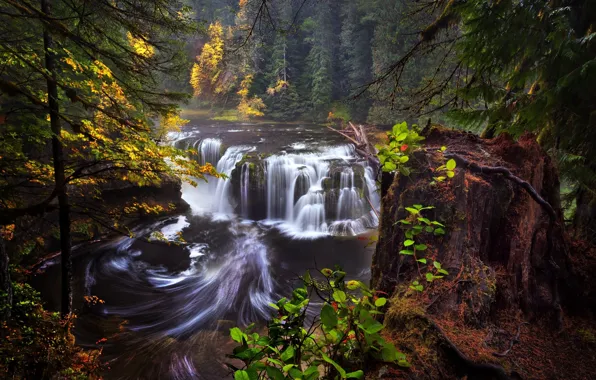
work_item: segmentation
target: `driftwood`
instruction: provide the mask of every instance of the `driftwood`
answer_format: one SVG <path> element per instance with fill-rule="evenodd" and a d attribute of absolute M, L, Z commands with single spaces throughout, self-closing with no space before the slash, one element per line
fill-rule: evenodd
<path fill-rule="evenodd" d="M 340 130 L 327 125 L 327 128 L 334 132 L 339 134 L 354 144 L 356 152 L 362 157 L 366 158 L 375 171 L 379 168 L 379 161 L 376 155 L 376 151 L 373 145 L 369 141 L 364 128 L 361 124 L 357 126 L 350 122 L 349 121 L 348 126 Z"/>

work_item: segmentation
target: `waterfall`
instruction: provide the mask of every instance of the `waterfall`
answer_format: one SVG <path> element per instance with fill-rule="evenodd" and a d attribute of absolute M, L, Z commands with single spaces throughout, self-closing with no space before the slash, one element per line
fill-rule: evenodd
<path fill-rule="evenodd" d="M 337 219 L 343 220 L 346 219 L 356 219 L 364 214 L 364 207 L 363 200 L 359 193 L 359 189 L 354 186 L 354 170 L 350 167 L 345 169 L 340 175 L 340 193 L 338 198 L 337 215 Z"/>
<path fill-rule="evenodd" d="M 367 163 L 355 163 L 357 157 L 352 144 L 324 148 L 321 152 L 281 154 L 271 156 L 266 159 L 267 220 L 282 222 L 282 230 L 296 237 L 311 237 L 330 233 L 336 235 L 355 235 L 363 232 L 368 228 L 376 226 L 377 222 L 369 213 L 370 209 L 362 194 L 367 192 L 364 187 L 368 187 L 368 192 L 376 188 L 372 176 L 372 170 L 368 170 Z M 336 217 L 326 215 L 326 194 L 333 189 L 323 187 L 323 181 L 332 181 L 330 164 L 340 167 L 341 173 L 334 169 L 334 173 L 339 175 L 339 187 L 337 191 Z M 358 174 L 362 177 L 360 187 L 356 186 L 354 165 L 362 165 L 364 174 Z M 378 201 L 374 198 L 371 202 Z"/>
<path fill-rule="evenodd" d="M 217 178 L 209 177 L 207 184 L 200 183 L 195 189 L 187 184 L 183 184 L 183 194 L 182 198 L 190 205 L 193 212 L 200 214 L 205 212 L 209 212 L 231 216 L 234 212 L 234 208 L 230 201 L 230 177 L 237 163 L 242 159 L 244 154 L 255 149 L 255 147 L 247 146 L 233 146 L 226 149 L 222 157 L 221 155 L 222 143 L 220 139 L 207 138 L 197 143 L 199 148 L 199 157 L 201 163 L 216 163 L 216 171 L 225 175 L 225 178 Z"/>
<path fill-rule="evenodd" d="M 379 221 L 378 219 L 377 212 L 379 211 L 380 203 L 380 196 L 375 179 L 375 175 L 372 168 L 366 165 L 365 170 L 365 174 L 364 178 L 366 182 L 368 193 L 368 198 L 373 206 L 377 208 L 377 210 L 370 210 L 371 221 L 373 226 L 377 226 Z"/>
<path fill-rule="evenodd" d="M 198 148 L 200 160 L 201 164 L 211 163 L 212 165 L 216 165 L 220 159 L 221 155 L 222 141 L 216 138 L 207 138 L 199 142 L 198 141 L 194 144 L 199 144 Z"/>
<path fill-rule="evenodd" d="M 241 176 L 240 180 L 241 186 L 241 212 L 243 218 L 249 218 L 249 195 L 248 197 L 249 189 L 249 181 L 250 165 L 247 161 L 242 165 L 241 172 Z"/>
<path fill-rule="evenodd" d="M 306 150 L 283 152 L 262 159 L 253 157 L 237 167 L 245 154 L 257 148 L 250 146 L 231 146 L 223 151 L 223 142 L 217 138 L 207 138 L 193 142 L 198 150 L 198 161 L 216 163 L 217 172 L 224 174 L 227 178 L 209 178 L 209 184 L 201 184 L 196 188 L 183 187 L 183 198 L 188 202 L 195 213 L 213 213 L 219 217 L 224 215 L 228 218 L 236 214 L 245 219 L 260 219 L 265 218 L 264 222 L 275 225 L 283 232 L 294 237 L 311 238 L 326 235 L 357 235 L 377 225 L 378 221 L 366 198 L 374 205 L 379 204 L 373 170 L 364 162 L 359 160 L 353 145 L 342 145 L 320 148 L 314 151 Z M 260 218 L 255 216 L 261 210 Z"/>
<path fill-rule="evenodd" d="M 281 220 L 294 221 L 294 211 L 296 186 L 299 181 L 299 190 L 310 192 L 321 190 L 321 182 L 326 176 L 328 172 L 328 164 L 318 156 L 314 154 L 301 155 L 295 154 L 290 154 L 286 155 L 276 155 L 272 156 L 267 159 L 267 203 L 268 207 L 267 214 L 269 220 Z"/>

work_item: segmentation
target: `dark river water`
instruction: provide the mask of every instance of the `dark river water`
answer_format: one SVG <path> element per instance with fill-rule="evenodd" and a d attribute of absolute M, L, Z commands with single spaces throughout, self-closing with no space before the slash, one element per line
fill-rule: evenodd
<path fill-rule="evenodd" d="M 123 237 L 80 248 L 74 259 L 74 296 L 78 319 L 74 333 L 79 344 L 90 347 L 104 337 L 103 357 L 110 367 L 105 374 L 105 379 L 230 379 L 230 371 L 225 367 L 226 357 L 233 347 L 228 335 L 232 326 L 265 321 L 271 312 L 269 303 L 289 294 L 299 275 L 312 268 L 342 266 L 350 278 L 368 281 L 373 248 L 367 238 L 378 222 L 370 206 L 379 204 L 372 172 L 364 160 L 357 157 L 352 146 L 321 126 L 303 125 L 192 122 L 183 132 L 170 135 L 172 145 L 197 148 L 197 160 L 211 163 L 228 176 L 228 180 L 212 179 L 195 187 L 183 185 L 183 199 L 191 206 L 188 212 L 136 227 L 134 238 Z M 50 307 L 58 305 L 59 285 L 59 265 L 51 261 L 35 280 Z M 184 243 L 170 244 L 150 239 L 156 231 L 173 241 L 182 235 Z M 82 301 L 83 296 L 97 296 L 104 302 L 89 306 Z"/>

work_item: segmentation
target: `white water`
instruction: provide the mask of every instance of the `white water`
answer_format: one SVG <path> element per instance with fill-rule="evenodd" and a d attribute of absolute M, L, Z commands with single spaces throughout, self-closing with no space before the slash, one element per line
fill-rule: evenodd
<path fill-rule="evenodd" d="M 242 167 L 241 172 L 241 179 L 240 177 L 241 185 L 241 212 L 243 218 L 248 218 L 249 211 L 249 198 L 248 194 L 249 186 L 249 182 L 250 164 L 247 162 L 245 162 Z"/>
<path fill-rule="evenodd" d="M 201 160 L 201 164 L 211 163 L 212 165 L 216 165 L 219 161 L 221 157 L 222 142 L 220 139 L 208 138 L 201 141 L 198 148 Z"/>
<path fill-rule="evenodd" d="M 313 238 L 329 235 L 358 235 L 377 225 L 378 221 L 365 196 L 374 206 L 379 204 L 373 172 L 367 165 L 358 159 L 353 145 L 344 145 L 323 147 L 313 152 L 282 153 L 269 156 L 263 162 L 265 173 L 265 183 L 261 184 L 266 198 L 266 219 L 261 222 L 270 225 L 274 225 L 287 235 L 296 238 Z M 222 140 L 214 138 L 207 138 L 198 143 L 200 161 L 216 163 L 217 171 L 226 175 L 227 179 L 210 179 L 207 185 L 200 183 L 196 189 L 188 185 L 183 185 L 183 199 L 189 203 L 194 214 L 212 213 L 216 219 L 232 219 L 236 214 L 245 219 L 250 219 L 252 202 L 249 187 L 251 172 L 251 164 L 247 161 L 234 172 L 236 165 L 247 152 L 255 151 L 256 147 L 244 146 L 229 146 L 222 155 Z M 340 166 L 341 174 L 335 168 L 335 175 L 340 175 L 339 187 L 333 195 L 326 193 L 331 189 L 324 189 L 324 180 L 332 180 L 331 165 Z M 359 180 L 360 186 L 356 186 L 354 166 L 364 166 L 364 173 Z M 331 206 L 326 205 L 328 196 L 336 197 L 337 202 L 336 211 L 329 211 Z M 233 192 L 231 175 L 239 175 L 239 181 L 235 182 L 240 188 Z M 305 144 L 293 144 L 302 149 L 306 148 Z M 238 194 L 239 199 L 232 199 L 232 193 Z"/>
<path fill-rule="evenodd" d="M 202 163 L 216 163 L 216 169 L 218 173 L 224 174 L 226 178 L 215 178 L 209 177 L 207 184 L 200 182 L 198 186 L 194 187 L 184 182 L 182 188 L 182 197 L 190 206 L 194 214 L 199 214 L 212 213 L 216 218 L 223 219 L 227 218 L 233 214 L 234 210 L 234 206 L 230 201 L 230 182 L 229 178 L 237 162 L 241 160 L 244 154 L 254 150 L 254 147 L 246 146 L 230 146 L 220 158 L 222 144 L 221 140 L 209 138 L 200 142 L 199 147 L 200 158 Z"/>

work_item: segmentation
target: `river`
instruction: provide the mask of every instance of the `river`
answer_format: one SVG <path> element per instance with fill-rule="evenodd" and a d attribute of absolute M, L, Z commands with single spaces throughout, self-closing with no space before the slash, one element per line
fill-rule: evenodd
<path fill-rule="evenodd" d="M 221 379 L 229 377 L 225 356 L 234 347 L 228 337 L 229 327 L 267 320 L 271 312 L 268 304 L 288 294 L 299 275 L 310 269 L 341 265 L 351 278 L 368 281 L 373 248 L 367 238 L 378 222 L 370 204 L 378 206 L 379 202 L 372 171 L 355 153 L 354 148 L 322 126 L 291 124 L 217 123 L 193 121 L 182 132 L 170 134 L 171 143 L 183 148 L 192 147 L 197 150 L 196 161 L 212 163 L 227 179 L 210 179 L 208 183 L 200 181 L 197 187 L 183 184 L 182 197 L 191 206 L 188 212 L 135 227 L 135 237 L 122 237 L 95 245 L 74 258 L 74 296 L 78 317 L 74 332 L 79 344 L 91 347 L 103 337 L 103 356 L 110 368 L 105 375 L 105 379 Z M 50 261 L 35 281 L 50 306 L 57 306 L 59 290 L 59 266 Z M 167 244 L 150 238 L 155 231 L 173 242 L 183 237 L 183 242 Z M 103 301 L 86 307 L 80 300 L 93 294 Z"/>

